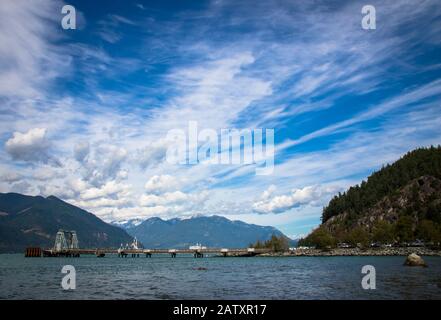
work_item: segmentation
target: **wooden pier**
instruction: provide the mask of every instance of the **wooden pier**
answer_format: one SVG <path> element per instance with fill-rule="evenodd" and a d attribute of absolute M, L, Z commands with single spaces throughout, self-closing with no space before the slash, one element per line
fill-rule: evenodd
<path fill-rule="evenodd" d="M 134 258 L 144 256 L 147 258 L 151 258 L 153 254 L 169 254 L 171 258 L 176 258 L 178 254 L 191 254 L 196 258 L 202 258 L 208 254 L 217 254 L 225 257 L 230 256 L 253 256 L 257 254 L 266 253 L 272 251 L 269 249 L 243 248 L 236 249 L 224 248 L 207 248 L 200 245 L 192 246 L 188 249 L 139 249 L 139 243 L 135 237 L 131 245 L 121 246 L 119 249 L 105 248 L 83 249 L 79 248 L 76 231 L 72 230 L 68 231 L 60 229 L 56 234 L 54 246 L 50 249 L 43 249 L 36 247 L 30 247 L 26 249 L 25 257 L 79 257 L 82 255 L 94 255 L 101 258 L 108 254 L 115 254 L 123 258 L 130 256 Z"/>
<path fill-rule="evenodd" d="M 118 255 L 118 257 L 136 257 L 145 256 L 146 258 L 150 258 L 154 255 L 159 254 L 166 254 L 175 259 L 177 255 L 186 254 L 190 254 L 197 258 L 202 258 L 208 254 L 213 254 L 220 255 L 225 257 L 230 256 L 253 256 L 257 254 L 270 252 L 270 249 L 240 248 L 231 249 L 225 248 L 186 249 L 107 249 L 103 248 L 93 249 L 68 249 L 62 250 L 44 249 L 32 247 L 26 249 L 25 257 L 79 257 L 82 255 L 94 255 L 98 257 L 104 257 L 105 255 L 112 254 Z"/>

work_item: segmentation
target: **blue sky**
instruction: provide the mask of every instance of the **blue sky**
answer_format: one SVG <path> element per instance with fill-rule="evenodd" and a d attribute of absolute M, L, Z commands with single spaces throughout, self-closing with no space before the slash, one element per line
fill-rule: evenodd
<path fill-rule="evenodd" d="M 216 214 L 253 223 L 276 226 L 292 238 L 304 235 L 320 223 L 321 210 L 333 195 L 360 181 L 383 165 L 394 161 L 413 148 L 441 143 L 441 77 L 441 7 L 438 1 L 373 1 L 377 15 L 376 30 L 363 30 L 361 24 L 364 1 L 67 1 L 2 1 L 0 7 L 0 192 L 19 192 L 27 194 L 55 195 L 96 214 L 107 221 L 141 219 L 156 216 L 166 218 Z M 170 143 L 166 137 L 170 129 L 187 129 L 189 121 L 196 121 L 200 129 L 269 128 L 275 131 L 275 167 L 272 175 L 255 175 L 255 165 L 173 165 L 164 160 Z M 77 15 L 77 30 L 63 30 L 61 9 L 64 4 L 74 5 Z"/>

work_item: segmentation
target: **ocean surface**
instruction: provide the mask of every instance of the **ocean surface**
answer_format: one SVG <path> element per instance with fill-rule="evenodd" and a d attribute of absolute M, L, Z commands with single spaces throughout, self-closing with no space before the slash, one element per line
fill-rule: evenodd
<path fill-rule="evenodd" d="M 155 255 L 151 258 L 120 258 L 111 255 L 101 258 L 85 255 L 79 258 L 24 258 L 23 254 L 0 254 L 0 299 L 441 299 L 441 257 L 423 257 L 430 267 L 426 268 L 402 266 L 406 257 L 250 257 L 246 258 L 228 257 L 211 257 L 197 258 L 181 255 L 174 259 L 167 255 Z M 76 270 L 76 290 L 62 290 L 61 281 L 64 275 L 60 271 L 64 265 L 73 265 Z M 365 265 L 373 265 L 376 270 L 376 290 L 364 290 L 361 285 L 362 277 L 361 269 Z"/>

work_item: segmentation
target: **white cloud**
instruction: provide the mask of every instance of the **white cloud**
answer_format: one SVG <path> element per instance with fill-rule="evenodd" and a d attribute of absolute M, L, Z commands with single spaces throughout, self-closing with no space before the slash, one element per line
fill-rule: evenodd
<path fill-rule="evenodd" d="M 88 156 L 83 158 L 82 165 L 82 170 L 83 179 L 88 182 L 97 187 L 105 183 L 118 177 L 123 178 L 127 176 L 127 171 L 122 170 L 122 166 L 128 156 L 128 151 L 124 148 L 112 145 L 100 145 L 94 149 L 93 154 L 88 154 Z"/>
<path fill-rule="evenodd" d="M 196 193 L 187 193 L 180 191 L 175 191 L 173 192 L 166 192 L 160 195 L 152 194 L 147 194 L 141 195 L 138 202 L 139 206 L 138 210 L 133 210 L 131 217 L 139 217 L 139 214 L 143 212 L 149 215 L 153 213 L 159 213 L 164 216 L 187 216 L 192 215 L 196 212 L 202 212 L 205 202 L 208 198 L 208 191 L 204 191 Z"/>
<path fill-rule="evenodd" d="M 78 200 L 74 199 L 70 200 L 71 203 L 82 208 L 86 209 L 86 210 L 95 212 L 95 209 L 99 209 L 108 207 L 111 208 L 125 208 L 131 205 L 131 200 L 127 198 L 115 198 L 117 199 L 103 197 L 102 198 L 98 198 L 90 200 L 90 199 L 86 201 L 84 200 Z"/>
<path fill-rule="evenodd" d="M 90 146 L 89 142 L 85 141 L 80 141 L 74 145 L 74 157 L 77 161 L 81 162 L 85 161 L 84 160 L 88 155 L 90 151 Z"/>
<path fill-rule="evenodd" d="M 270 185 L 267 190 L 264 191 L 261 197 L 262 200 L 268 200 L 273 194 L 276 190 L 278 188 L 274 185 Z"/>
<path fill-rule="evenodd" d="M 19 174 L 15 172 L 8 172 L 2 175 L 1 174 L 0 180 L 3 181 L 7 182 L 9 183 L 18 181 L 22 179 L 22 176 Z"/>
<path fill-rule="evenodd" d="M 56 182 L 52 181 L 49 185 L 49 183 L 37 185 L 38 193 L 40 195 L 44 196 L 48 196 L 53 195 L 60 198 L 61 199 L 67 200 L 71 203 L 70 199 L 73 199 L 79 195 L 72 189 L 66 187 L 66 185 L 62 184 L 57 184 Z"/>
<path fill-rule="evenodd" d="M 24 133 L 14 132 L 12 137 L 6 141 L 5 146 L 6 151 L 11 155 L 14 160 L 20 160 L 30 162 L 40 162 L 47 163 L 50 161 L 57 163 L 57 161 L 49 155 L 49 150 L 50 144 L 47 138 L 45 128 L 34 128 Z"/>
<path fill-rule="evenodd" d="M 293 189 L 290 194 L 271 197 L 270 196 L 274 191 L 274 186 L 272 186 L 262 194 L 262 199 L 253 204 L 253 210 L 258 213 L 262 214 L 275 213 L 280 213 L 293 208 L 307 205 L 314 206 L 321 206 L 328 201 L 330 196 L 336 193 L 336 192 L 342 188 L 327 186 L 309 186 L 299 189 Z"/>
<path fill-rule="evenodd" d="M 19 181 L 21 182 L 17 182 L 11 185 L 9 193 L 10 192 L 14 192 L 24 194 L 29 194 L 32 187 L 32 185 L 27 181 Z"/>
<path fill-rule="evenodd" d="M 142 195 L 139 200 L 140 206 L 147 206 L 168 205 L 181 204 L 185 203 L 187 205 L 191 206 L 196 203 L 200 204 L 207 199 L 207 192 L 196 193 L 194 194 L 185 193 L 181 191 L 176 191 L 172 192 L 167 192 L 163 194 L 159 195 L 151 194 Z"/>
<path fill-rule="evenodd" d="M 32 176 L 35 179 L 41 181 L 48 181 L 55 178 L 60 175 L 53 167 L 47 166 L 42 166 L 37 169 L 34 172 Z"/>
<path fill-rule="evenodd" d="M 135 161 L 139 164 L 142 169 L 144 169 L 157 166 L 165 160 L 167 149 L 170 145 L 170 141 L 164 138 L 156 140 L 149 142 L 145 142 L 143 147 L 136 150 Z"/>
<path fill-rule="evenodd" d="M 153 194 L 161 193 L 172 190 L 177 188 L 180 184 L 176 178 L 170 175 L 154 175 L 147 181 L 145 185 L 145 189 L 147 193 L 155 193 Z"/>
<path fill-rule="evenodd" d="M 82 191 L 80 197 L 84 200 L 89 200 L 106 197 L 121 196 L 127 196 L 130 192 L 130 186 L 125 184 L 118 183 L 114 181 L 109 181 L 99 188 L 89 188 Z"/>
<path fill-rule="evenodd" d="M 87 190 L 88 186 L 88 184 L 84 181 L 81 179 L 76 178 L 72 178 L 67 181 L 68 188 L 74 191 L 78 195 Z"/>

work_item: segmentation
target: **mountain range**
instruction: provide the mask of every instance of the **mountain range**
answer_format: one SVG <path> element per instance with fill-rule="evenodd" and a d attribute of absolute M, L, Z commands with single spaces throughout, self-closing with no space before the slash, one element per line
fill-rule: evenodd
<path fill-rule="evenodd" d="M 139 220 L 130 220 L 121 225 L 129 234 L 141 241 L 144 247 L 153 248 L 187 248 L 191 245 L 198 243 L 208 247 L 221 247 L 236 248 L 245 247 L 258 240 L 262 241 L 269 240 L 272 235 L 280 236 L 284 236 L 282 232 L 275 228 L 270 226 L 261 226 L 247 223 L 240 221 L 233 221 L 224 217 L 213 215 L 215 216 L 198 216 L 186 219 L 180 219 L 176 218 L 168 220 L 164 220 L 156 217 L 147 219 L 139 224 Z"/>
<path fill-rule="evenodd" d="M 143 243 L 144 247 L 155 248 L 185 248 L 198 242 L 210 247 L 244 247 L 259 240 L 268 240 L 273 234 L 279 236 L 284 235 L 274 227 L 267 227 L 250 224 L 239 221 L 232 221 L 220 216 L 202 217 L 195 217 L 187 219 L 180 219 L 162 220 L 161 218 L 135 219 L 123 222 L 108 224 L 89 212 L 68 203 L 54 196 L 45 197 L 24 195 L 16 193 L 0 193 L 0 253 L 11 252 L 23 252 L 27 246 L 38 246 L 44 248 L 49 248 L 53 246 L 58 229 L 77 231 L 80 248 L 117 248 L 122 244 L 131 243 L 135 236 Z"/>

